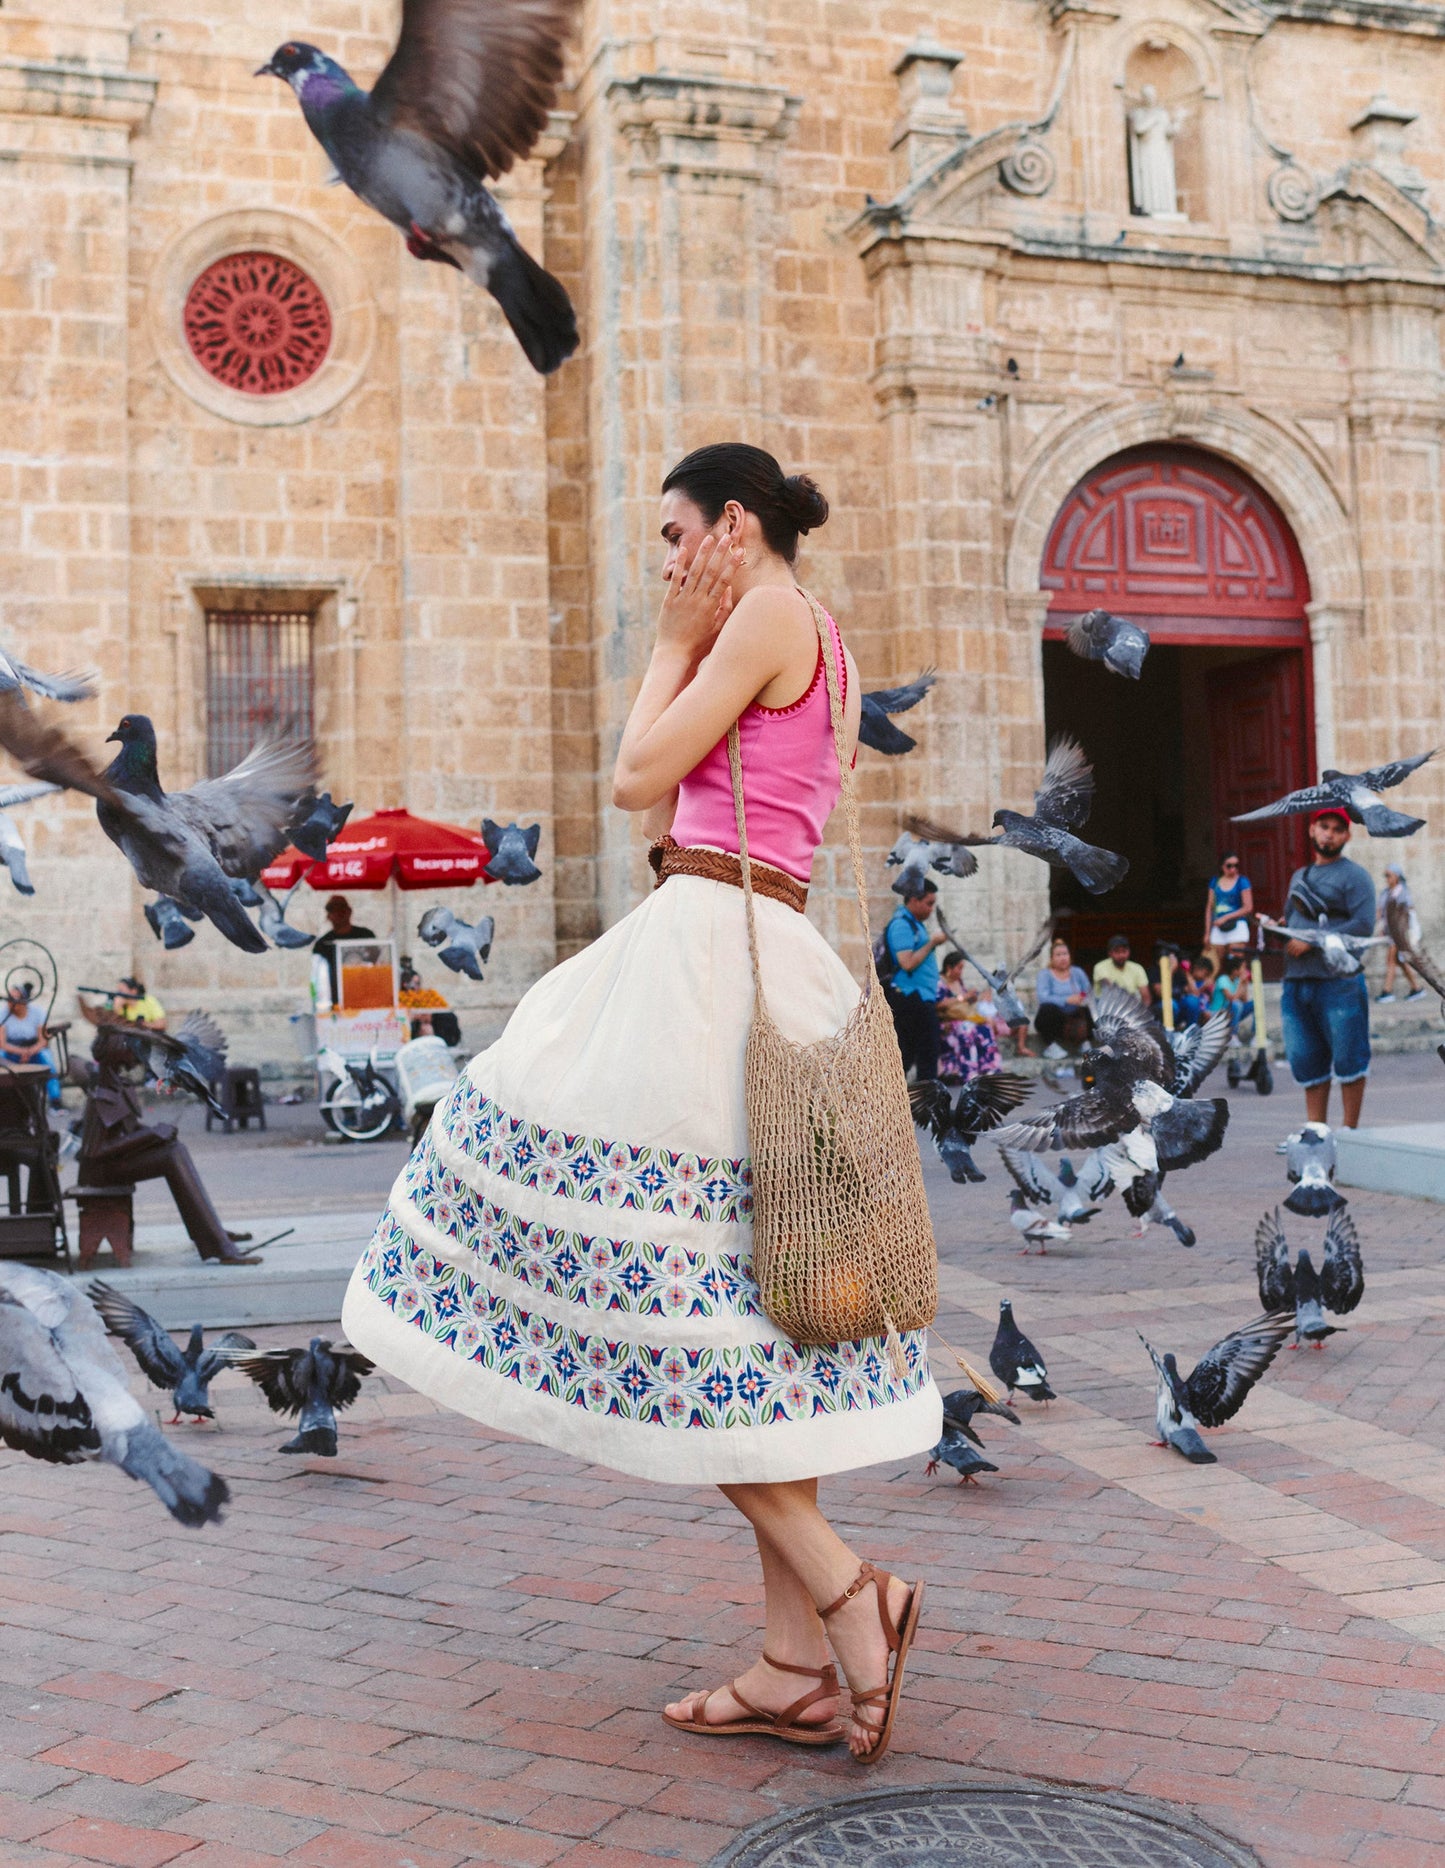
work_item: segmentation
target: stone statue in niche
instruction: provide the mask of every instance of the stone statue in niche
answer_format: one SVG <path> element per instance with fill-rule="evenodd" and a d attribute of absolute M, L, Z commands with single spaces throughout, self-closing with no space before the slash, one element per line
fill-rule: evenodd
<path fill-rule="evenodd" d="M 1141 101 L 1128 115 L 1130 178 L 1134 214 L 1157 219 L 1184 219 L 1179 210 L 1175 166 L 1174 141 L 1183 123 L 1183 112 L 1160 104 L 1154 85 L 1144 84 L 1140 94 Z"/>

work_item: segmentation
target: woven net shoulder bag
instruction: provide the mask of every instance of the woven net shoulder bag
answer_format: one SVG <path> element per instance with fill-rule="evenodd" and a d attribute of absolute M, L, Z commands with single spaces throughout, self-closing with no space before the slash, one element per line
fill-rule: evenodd
<path fill-rule="evenodd" d="M 762 984 L 745 814 L 739 732 L 734 723 L 728 741 L 755 1000 L 745 1059 L 745 1090 L 753 1182 L 754 1270 L 767 1316 L 794 1341 L 808 1347 L 884 1336 L 896 1369 L 903 1370 L 899 1332 L 923 1328 L 934 1320 L 937 1302 L 937 1256 L 897 1038 L 890 1009 L 871 965 L 858 1003 L 836 1034 L 804 1045 L 786 1039 L 769 1014 Z M 804 591 L 818 628 L 865 954 L 872 950 L 854 777 L 846 755 L 844 722 L 831 629 L 819 604 Z"/>

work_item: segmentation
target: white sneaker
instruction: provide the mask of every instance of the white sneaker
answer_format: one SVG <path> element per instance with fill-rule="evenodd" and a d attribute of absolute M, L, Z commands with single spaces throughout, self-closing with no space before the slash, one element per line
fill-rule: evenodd
<path fill-rule="evenodd" d="M 1065 1048 L 1056 1042 L 1051 1042 L 1045 1049 L 1042 1054 L 1045 1059 L 1058 1060 L 1067 1057 L 1068 1053 Z"/>
<path fill-rule="evenodd" d="M 1397 1000 L 1394 991 L 1386 992 L 1382 992 L 1376 995 L 1376 1003 L 1380 1004 L 1393 1003 Z"/>
<path fill-rule="evenodd" d="M 1425 987 L 1418 987 L 1406 995 L 1405 1002 L 1408 1003 L 1421 999 L 1425 996 Z"/>

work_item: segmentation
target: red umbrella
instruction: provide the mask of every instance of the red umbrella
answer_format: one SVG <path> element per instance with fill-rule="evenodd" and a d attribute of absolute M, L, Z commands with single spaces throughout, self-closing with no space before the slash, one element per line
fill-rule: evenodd
<path fill-rule="evenodd" d="M 262 872 L 261 881 L 270 890 L 288 891 L 303 879 L 313 890 L 381 890 L 394 883 L 404 891 L 466 886 L 495 880 L 486 871 L 488 853 L 479 836 L 454 825 L 418 818 L 401 808 L 380 810 L 360 821 L 348 822 L 339 838 L 328 846 L 326 860 L 317 863 L 290 845 Z"/>

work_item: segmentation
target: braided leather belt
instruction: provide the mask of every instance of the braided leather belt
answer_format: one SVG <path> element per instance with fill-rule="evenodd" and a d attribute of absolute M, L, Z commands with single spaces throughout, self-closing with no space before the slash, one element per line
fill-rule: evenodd
<path fill-rule="evenodd" d="M 681 846 L 668 834 L 652 842 L 647 858 L 657 878 L 654 887 L 660 887 L 671 875 L 691 875 L 724 883 L 741 889 L 743 885 L 742 866 L 739 856 L 705 847 Z M 753 889 L 755 893 L 783 903 L 801 914 L 806 910 L 808 886 L 782 871 L 754 860 L 751 864 Z"/>

